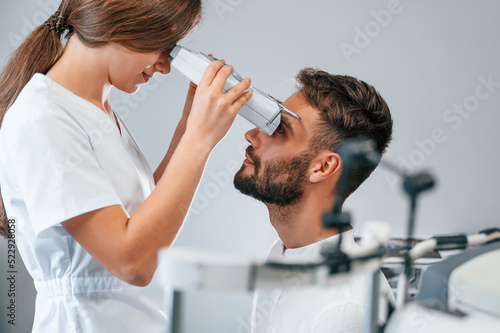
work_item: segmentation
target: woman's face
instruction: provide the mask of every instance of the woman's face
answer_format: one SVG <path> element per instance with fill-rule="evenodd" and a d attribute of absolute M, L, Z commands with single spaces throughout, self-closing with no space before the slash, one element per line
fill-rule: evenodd
<path fill-rule="evenodd" d="M 142 53 L 132 51 L 120 45 L 114 43 L 110 43 L 104 46 L 105 56 L 108 69 L 107 72 L 109 82 L 115 87 L 120 90 L 129 93 L 133 93 L 137 91 L 141 85 L 147 83 L 154 73 L 158 72 L 165 74 L 170 73 L 169 51 L 160 52 Z"/>

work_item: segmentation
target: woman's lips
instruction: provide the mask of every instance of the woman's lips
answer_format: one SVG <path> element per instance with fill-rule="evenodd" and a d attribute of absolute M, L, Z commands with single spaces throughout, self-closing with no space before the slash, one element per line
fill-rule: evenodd
<path fill-rule="evenodd" d="M 143 77 L 145 81 L 145 83 L 147 83 L 151 77 L 152 76 L 149 76 L 143 72 L 142 73 Z"/>

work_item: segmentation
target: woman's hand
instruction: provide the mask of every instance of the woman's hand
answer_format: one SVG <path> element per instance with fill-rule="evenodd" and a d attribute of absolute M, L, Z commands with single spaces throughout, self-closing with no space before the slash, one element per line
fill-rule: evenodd
<path fill-rule="evenodd" d="M 197 86 L 194 82 L 190 82 L 189 87 L 186 98 L 182 116 L 181 122 L 183 121 L 187 122 L 187 120 L 191 110 L 194 98 L 196 92 Z M 213 58 L 213 54 L 210 53 L 209 56 Z M 220 60 L 224 63 L 225 63 L 225 59 Z"/>
<path fill-rule="evenodd" d="M 201 110 L 197 111 L 196 120 L 191 121 L 193 130 L 190 143 L 209 142 L 210 144 L 204 146 L 210 151 L 226 133 L 240 108 L 247 102 L 251 95 L 242 95 L 242 92 L 248 88 L 249 84 L 244 81 L 239 88 L 235 87 L 227 94 L 223 94 L 223 89 L 226 79 L 232 72 L 232 67 L 224 68 L 224 72 L 218 73 L 224 67 L 221 62 L 217 61 L 216 68 L 207 74 L 208 68 L 204 76 L 211 75 L 211 79 L 206 81 L 206 86 L 198 103 Z M 197 94 L 198 86 L 192 82 L 190 82 L 181 119 L 179 122 L 175 131 L 168 150 L 162 161 L 154 173 L 154 177 L 155 183 L 158 183 L 181 139 L 185 134 L 188 121 L 192 112 L 194 101 Z M 220 108 L 217 112 L 223 112 L 223 117 L 220 124 L 217 123 L 217 114 L 211 114 L 211 110 L 218 107 Z M 225 113 L 223 104 L 231 102 L 232 105 L 228 104 L 228 108 L 229 112 Z M 202 133 L 212 130 L 204 138 Z M 207 117 L 211 117 L 212 122 L 206 122 Z M 197 126 L 201 126 L 205 132 L 201 131 Z M 203 77 L 200 84 L 203 85 Z M 210 94 L 211 98 L 205 95 Z M 215 79 L 220 81 L 218 84 Z M 239 101 L 238 98 L 244 98 Z M 210 134 L 214 135 L 212 138 Z"/>
<path fill-rule="evenodd" d="M 240 109 L 252 97 L 252 91 L 245 92 L 250 86 L 251 82 L 249 78 L 245 79 L 226 93 L 223 91 L 227 78 L 233 73 L 233 66 L 229 65 L 225 65 L 220 61 L 213 61 L 207 68 L 197 88 L 194 97 L 190 115 L 188 119 L 186 131 L 185 135 L 196 136 L 200 142 L 208 143 L 212 149 L 226 134 Z"/>

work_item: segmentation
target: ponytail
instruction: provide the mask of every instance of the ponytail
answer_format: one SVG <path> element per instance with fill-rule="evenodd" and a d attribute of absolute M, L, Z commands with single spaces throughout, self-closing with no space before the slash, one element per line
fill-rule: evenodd
<path fill-rule="evenodd" d="M 17 98 L 23 88 L 35 73 L 46 73 L 55 63 L 61 55 L 63 48 L 60 33 L 68 26 L 61 27 L 60 16 L 55 13 L 49 20 L 45 22 L 32 32 L 11 57 L 0 77 L 0 128 L 1 128 L 5 114 Z M 0 189 L 0 236 L 6 237 L 8 232 L 8 220 L 1 194 L 1 186 Z"/>
<path fill-rule="evenodd" d="M 46 73 L 55 63 L 60 56 L 63 49 L 59 34 L 54 29 L 50 31 L 50 27 L 44 23 L 31 33 L 28 37 L 15 52 L 12 56 L 0 77 L 0 128 L 3 121 L 3 119 L 8 109 L 14 102 L 23 88 L 35 73 Z"/>

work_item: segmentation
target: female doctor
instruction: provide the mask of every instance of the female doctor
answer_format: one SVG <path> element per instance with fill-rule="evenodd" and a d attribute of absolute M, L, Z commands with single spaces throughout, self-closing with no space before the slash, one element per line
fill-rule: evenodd
<path fill-rule="evenodd" d="M 198 86 L 190 85 L 182 118 L 169 149 L 157 170 L 153 173 L 129 131 L 110 104 L 110 91 L 113 86 L 128 93 L 134 93 L 156 73 L 166 74 L 170 72 L 169 50 L 199 22 L 201 15 L 201 0 L 63 0 L 56 13 L 34 31 L 12 56 L 0 79 L 0 185 L 6 212 L 15 222 L 18 249 L 34 281 L 37 293 L 33 332 L 161 332 L 166 320 L 161 311 L 161 291 L 153 279 L 159 249 L 172 243 L 183 221 L 211 150 L 226 133 L 240 109 L 251 97 L 248 78 L 225 94 L 222 88 L 233 67 L 217 61 L 210 65 Z M 2 216 L 2 230 L 6 233 L 7 220 Z M 69 38 L 64 48 L 61 38 Z"/>

